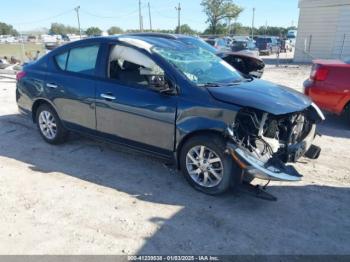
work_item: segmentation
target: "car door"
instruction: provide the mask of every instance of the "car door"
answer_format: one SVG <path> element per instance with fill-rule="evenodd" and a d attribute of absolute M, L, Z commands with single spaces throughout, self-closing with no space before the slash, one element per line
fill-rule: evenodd
<path fill-rule="evenodd" d="M 77 129 L 96 130 L 95 104 L 94 102 L 95 96 L 95 70 L 99 49 L 99 44 L 91 44 L 72 48 L 52 57 L 53 69 L 48 73 L 46 85 L 50 99 L 52 100 L 61 119 L 69 128 Z"/>
<path fill-rule="evenodd" d="M 163 94 L 156 90 L 152 89 L 144 76 L 140 72 L 144 69 L 157 66 L 152 59 L 144 53 L 131 47 L 117 45 L 112 47 L 105 60 L 109 61 L 105 79 L 98 82 L 96 89 L 96 109 L 97 131 L 115 140 L 159 153 L 163 155 L 170 155 L 174 148 L 175 126 L 175 121 L 177 106 L 177 96 L 174 94 Z"/>

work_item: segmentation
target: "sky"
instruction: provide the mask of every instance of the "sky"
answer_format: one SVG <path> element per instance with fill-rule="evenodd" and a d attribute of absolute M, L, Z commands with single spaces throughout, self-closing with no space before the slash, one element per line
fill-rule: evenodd
<path fill-rule="evenodd" d="M 73 7 L 80 6 L 80 17 L 81 27 L 85 29 L 91 26 L 96 26 L 106 31 L 110 26 L 118 26 L 124 29 L 136 29 L 139 27 L 138 12 L 138 0 L 38 0 L 15 1 L 7 0 L 0 0 L 1 11 L 0 14 L 0 22 L 11 24 L 19 31 L 26 31 L 33 30 L 45 27 L 49 28 L 52 22 L 56 22 L 63 23 L 68 25 L 77 26 L 77 18 Z M 194 29 L 202 31 L 207 27 L 205 15 L 200 4 L 201 0 L 141 0 L 142 4 L 142 11 L 144 19 L 144 29 L 150 28 L 147 3 L 150 2 L 152 18 L 153 29 L 174 29 L 177 24 L 177 12 L 175 8 L 180 1 L 182 7 L 181 16 L 181 23 L 190 25 Z M 298 5 L 298 0 L 233 0 L 236 4 L 244 8 L 237 21 L 244 25 L 251 26 L 252 20 L 252 10 L 255 6 L 255 26 L 259 27 L 267 24 L 271 26 L 281 26 L 285 27 L 293 25 L 297 25 L 299 12 Z"/>

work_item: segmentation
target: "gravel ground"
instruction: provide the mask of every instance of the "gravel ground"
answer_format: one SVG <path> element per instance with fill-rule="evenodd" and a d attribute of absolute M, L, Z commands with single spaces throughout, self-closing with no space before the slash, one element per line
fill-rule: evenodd
<path fill-rule="evenodd" d="M 350 145 L 350 129 L 337 118 L 330 116 L 318 130 L 324 135 L 316 140 L 323 150 L 321 157 L 316 162 L 303 159 L 296 166 L 305 177 L 301 183 L 272 183 L 268 191 L 278 197 L 278 202 L 267 202 L 244 194 L 231 193 L 218 197 L 205 196 L 188 186 L 181 174 L 167 167 L 160 161 L 122 148 L 101 143 L 73 135 L 69 142 L 61 146 L 52 146 L 43 142 L 31 121 L 18 114 L 15 102 L 15 84 L 9 80 L 0 81 L 0 232 L 0 254 L 199 254 L 350 254 L 350 211 L 349 207 L 350 157 L 348 153 Z M 274 82 L 284 84 L 300 90 L 304 79 L 308 76 L 310 68 L 306 66 L 290 68 L 276 68 L 268 65 L 264 78 Z"/>

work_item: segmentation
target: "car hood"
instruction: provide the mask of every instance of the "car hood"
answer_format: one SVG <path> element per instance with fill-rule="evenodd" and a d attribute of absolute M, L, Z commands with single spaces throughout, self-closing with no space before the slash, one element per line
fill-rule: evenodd
<path fill-rule="evenodd" d="M 262 80 L 255 80 L 248 82 L 242 82 L 234 85 L 214 87 L 206 87 L 214 98 L 223 102 L 234 104 L 245 107 L 250 107 L 276 115 L 288 114 L 289 113 L 301 111 L 310 106 L 312 102 L 309 98 L 298 92 L 290 88 Z"/>

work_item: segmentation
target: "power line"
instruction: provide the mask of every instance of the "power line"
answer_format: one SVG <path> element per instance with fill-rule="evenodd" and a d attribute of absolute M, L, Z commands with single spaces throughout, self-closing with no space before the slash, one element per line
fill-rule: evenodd
<path fill-rule="evenodd" d="M 88 15 L 103 19 L 115 19 L 127 17 L 131 15 L 135 14 L 139 12 L 139 9 L 137 9 L 129 13 L 123 14 L 125 15 L 113 16 L 106 16 L 92 13 L 82 8 L 82 12 Z M 144 8 L 143 6 L 142 8 Z"/>
<path fill-rule="evenodd" d="M 53 16 L 42 19 L 29 21 L 23 22 L 13 23 L 13 25 L 22 25 L 33 24 L 43 22 L 54 19 L 61 16 L 65 15 L 69 13 L 74 12 L 74 9 L 70 9 L 68 10 Z"/>

